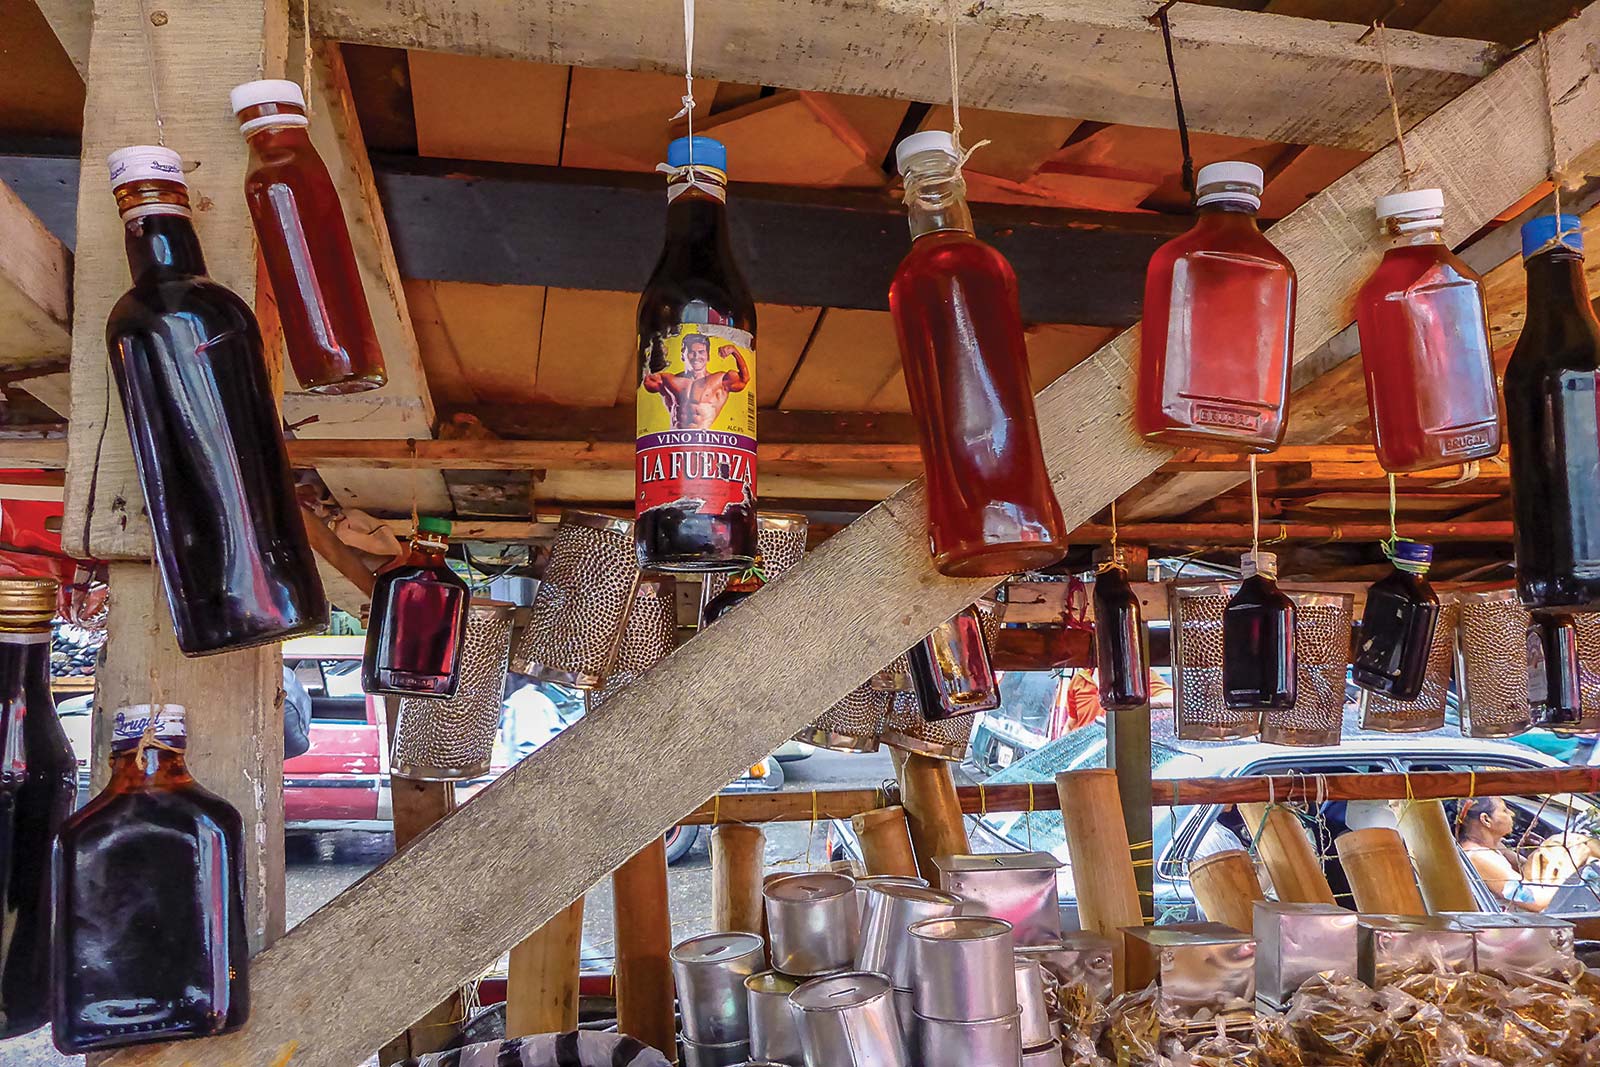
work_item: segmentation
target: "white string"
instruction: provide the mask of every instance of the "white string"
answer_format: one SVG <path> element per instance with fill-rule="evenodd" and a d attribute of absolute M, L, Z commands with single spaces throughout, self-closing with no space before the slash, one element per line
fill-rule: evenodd
<path fill-rule="evenodd" d="M 1558 155 L 1559 151 L 1555 112 L 1555 95 L 1552 83 L 1551 62 L 1548 35 L 1545 31 L 1539 34 L 1541 58 L 1541 71 L 1544 88 L 1550 143 L 1550 155 L 1548 176 L 1552 184 L 1554 211 L 1557 219 L 1555 243 L 1561 243 L 1561 186 L 1564 176 L 1564 166 Z"/>
<path fill-rule="evenodd" d="M 1252 453 L 1249 458 L 1250 474 L 1250 484 L 1252 511 L 1252 554 L 1258 553 L 1259 549 L 1260 516 L 1259 511 L 1258 471 L 1256 454 Z"/>
<path fill-rule="evenodd" d="M 695 10 L 695 0 L 683 0 L 685 51 L 685 93 L 681 98 L 682 107 L 673 119 L 688 117 L 688 162 L 691 172 L 694 165 L 694 150 L 693 111 L 696 105 L 693 93 L 693 65 Z"/>
<path fill-rule="evenodd" d="M 141 24 L 146 56 L 148 77 L 158 145 L 165 148 L 164 131 L 164 123 L 159 96 L 154 43 L 151 29 L 152 23 L 145 6 L 145 0 L 139 0 L 138 13 Z"/>
<path fill-rule="evenodd" d="M 952 141 L 960 166 L 964 167 L 974 152 L 990 142 L 986 139 L 980 141 L 969 149 L 963 149 L 961 139 L 958 48 L 956 36 L 958 13 L 956 0 L 947 0 L 947 39 L 952 119 Z"/>

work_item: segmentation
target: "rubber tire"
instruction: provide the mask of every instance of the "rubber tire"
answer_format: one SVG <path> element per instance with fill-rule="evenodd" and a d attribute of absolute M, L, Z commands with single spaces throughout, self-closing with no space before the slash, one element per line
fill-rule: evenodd
<path fill-rule="evenodd" d="M 686 826 L 676 826 L 665 835 L 665 844 L 666 860 L 669 865 L 675 864 L 689 855 L 697 844 L 701 827 L 696 824 Z"/>

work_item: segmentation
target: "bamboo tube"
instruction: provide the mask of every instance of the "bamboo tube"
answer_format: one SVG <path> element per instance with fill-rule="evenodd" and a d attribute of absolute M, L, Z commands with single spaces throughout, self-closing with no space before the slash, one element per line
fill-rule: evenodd
<path fill-rule="evenodd" d="M 1231 849 L 1209 855 L 1189 863 L 1188 872 L 1194 895 L 1208 920 L 1224 924 L 1246 933 L 1253 933 L 1254 903 L 1264 899 L 1253 860 L 1245 850 Z"/>
<path fill-rule="evenodd" d="M 1357 911 L 1366 913 L 1422 916 L 1426 911 L 1403 839 L 1398 831 L 1383 826 L 1347 831 L 1335 840 L 1335 847 L 1346 876 L 1351 886 Z"/>
<path fill-rule="evenodd" d="M 1406 804 L 1399 817 L 1399 830 L 1414 863 L 1422 896 L 1430 913 L 1436 914 L 1447 911 L 1478 911 L 1461 855 L 1454 838 L 1442 802 L 1437 800 L 1424 800 Z"/>
<path fill-rule="evenodd" d="M 657 1049 L 670 1060 L 676 1061 L 675 987 L 669 956 L 672 941 L 664 838 L 658 838 L 613 872 L 615 971 L 619 1031 Z"/>
<path fill-rule="evenodd" d="M 938 884 L 939 874 L 933 860 L 935 856 L 968 854 L 970 848 L 960 802 L 948 762 L 915 753 L 906 753 L 898 769 L 904 808 L 918 872 L 931 883 Z"/>
<path fill-rule="evenodd" d="M 868 875 L 891 875 L 916 876 L 918 872 L 904 809 L 898 805 L 891 805 L 858 814 L 852 817 L 852 824 L 861 847 Z"/>
<path fill-rule="evenodd" d="M 540 928 L 511 950 L 507 977 L 506 1032 L 508 1037 L 568 1031 L 577 1028 L 578 1015 L 580 955 L 584 900 L 581 896 L 567 908 L 553 916 Z"/>
<path fill-rule="evenodd" d="M 1114 959 L 1115 988 L 1120 992 L 1124 987 L 1124 954 L 1121 928 L 1142 926 L 1144 921 L 1124 820 L 1119 817 L 1120 805 L 1116 772 L 1105 768 L 1058 773 L 1056 780 L 1078 904 L 1079 926 L 1084 930 L 1112 936 L 1115 940 Z"/>
<path fill-rule="evenodd" d="M 761 891 L 766 837 L 760 827 L 738 824 L 723 824 L 712 829 L 711 840 L 713 929 L 719 931 L 737 931 L 761 934 L 764 903 Z"/>
<path fill-rule="evenodd" d="M 1309 835 L 1291 809 L 1282 806 L 1251 803 L 1237 806 L 1249 831 L 1254 836 L 1256 849 L 1266 868 L 1278 900 L 1287 903 L 1320 903 L 1334 905 L 1336 901 Z"/>

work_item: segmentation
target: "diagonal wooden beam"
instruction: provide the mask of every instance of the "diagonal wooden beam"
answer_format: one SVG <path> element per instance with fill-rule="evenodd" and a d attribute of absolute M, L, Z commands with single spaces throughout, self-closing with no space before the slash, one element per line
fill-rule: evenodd
<path fill-rule="evenodd" d="M 71 350 L 71 301 L 72 255 L 8 186 L 0 182 L 0 371 L 10 372 L 66 362 Z"/>
<path fill-rule="evenodd" d="M 1390 112 L 1380 73 L 1378 46 L 1362 27 L 1180 3 L 1169 11 L 1189 126 L 1195 129 L 1266 140 L 1374 150 L 1390 140 Z M 1158 0 L 1081 0 L 1073 3 L 1012 3 L 963 6 L 957 31 L 962 64 L 961 102 L 972 107 L 1170 128 L 1174 122 L 1160 30 L 1149 19 L 1162 5 Z M 696 74 L 725 81 L 928 101 L 948 100 L 947 7 L 943 0 L 874 0 L 845 4 L 830 0 L 703 0 L 697 13 Z M 675 5 L 622 0 L 553 4 L 540 0 L 314 0 L 311 17 L 316 35 L 361 43 L 578 65 L 683 72 L 681 13 Z M 1482 43 L 1391 30 L 1386 39 L 1407 126 L 1441 105 L 1490 71 L 1504 50 Z"/>
<path fill-rule="evenodd" d="M 93 0 L 35 0 L 36 4 L 49 23 L 67 56 L 82 77 L 87 78 L 92 22 Z"/>
<path fill-rule="evenodd" d="M 125 1067 L 350 1067 L 451 989 L 542 923 L 922 634 L 985 591 L 992 581 L 943 579 L 932 568 L 926 546 L 924 485 L 917 481 L 868 513 L 746 604 L 736 626 L 711 628 L 683 646 L 645 677 L 524 761 L 397 856 L 312 916 L 254 963 L 252 1020 L 239 1033 L 207 1041 L 120 1053 L 107 1062 Z M 1407 147 L 1417 160 L 1450 159 L 1449 192 L 1460 227 L 1475 229 L 1543 180 L 1545 98 L 1536 55 L 1522 54 L 1418 126 Z M 1046 456 L 1068 523 L 1075 526 L 1164 462 L 1171 453 L 1146 446 L 1130 428 L 1134 334 L 1128 331 L 1039 394 L 1038 409 Z M 1277 227 L 1276 241 L 1298 268 L 1303 287 L 1296 327 L 1308 352 L 1344 328 L 1349 296 L 1379 257 L 1370 214 L 1373 197 L 1395 186 L 1398 153 L 1387 149 L 1334 184 Z M 1586 145 L 1600 141 L 1600 86 L 1585 52 L 1600 31 L 1600 8 L 1551 35 L 1562 135 Z"/>

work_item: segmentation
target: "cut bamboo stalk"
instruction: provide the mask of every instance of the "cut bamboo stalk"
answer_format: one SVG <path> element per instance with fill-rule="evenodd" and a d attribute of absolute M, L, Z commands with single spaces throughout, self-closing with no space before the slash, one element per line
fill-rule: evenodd
<path fill-rule="evenodd" d="M 1239 811 L 1248 829 L 1255 837 L 1255 846 L 1266 868 L 1278 900 L 1287 903 L 1320 903 L 1332 905 L 1336 903 L 1333 892 L 1308 834 L 1292 810 L 1280 805 L 1249 803 L 1239 805 Z"/>
<path fill-rule="evenodd" d="M 739 931 L 760 934 L 764 907 L 761 889 L 766 836 L 760 827 L 738 824 L 724 824 L 713 828 L 711 839 L 713 930 L 721 931 Z"/>
<path fill-rule="evenodd" d="M 583 900 L 581 896 L 564 910 L 555 914 L 540 928 L 511 950 L 507 977 L 506 1032 L 508 1037 L 560 1032 L 576 1029 L 578 1021 L 580 955 L 583 918 Z"/>
<path fill-rule="evenodd" d="M 860 813 L 852 817 L 852 825 L 859 841 L 868 875 L 916 876 L 918 871 L 905 812 L 900 805 L 891 805 Z"/>
<path fill-rule="evenodd" d="M 1437 800 L 1412 801 L 1404 807 L 1399 818 L 1399 830 L 1414 864 L 1421 893 L 1429 912 L 1435 914 L 1447 911 L 1479 911 L 1442 802 Z"/>
<path fill-rule="evenodd" d="M 1335 840 L 1335 847 L 1346 876 L 1351 886 L 1357 911 L 1367 913 L 1405 915 L 1427 914 L 1404 841 L 1398 831 L 1383 826 L 1347 831 Z"/>
<path fill-rule="evenodd" d="M 675 987 L 669 956 L 672 938 L 664 838 L 658 838 L 612 872 L 618 1030 L 657 1049 L 671 1061 L 676 1061 Z"/>
<path fill-rule="evenodd" d="M 968 854 L 971 849 L 949 762 L 914 753 L 906 753 L 898 768 L 903 805 L 918 872 L 932 883 L 937 883 L 938 872 L 932 860 L 935 856 Z"/>
<path fill-rule="evenodd" d="M 1254 903 L 1264 899 L 1254 864 L 1248 852 L 1238 849 L 1230 849 L 1209 855 L 1189 863 L 1188 873 L 1195 897 L 1207 919 L 1224 924 L 1246 933 L 1253 933 Z"/>
<path fill-rule="evenodd" d="M 1115 987 L 1121 992 L 1124 982 L 1124 957 L 1121 928 L 1143 926 L 1143 917 L 1125 824 L 1121 816 L 1116 772 L 1107 768 L 1058 773 L 1056 782 L 1077 898 L 1079 923 L 1083 930 L 1109 935 L 1115 940 Z"/>

